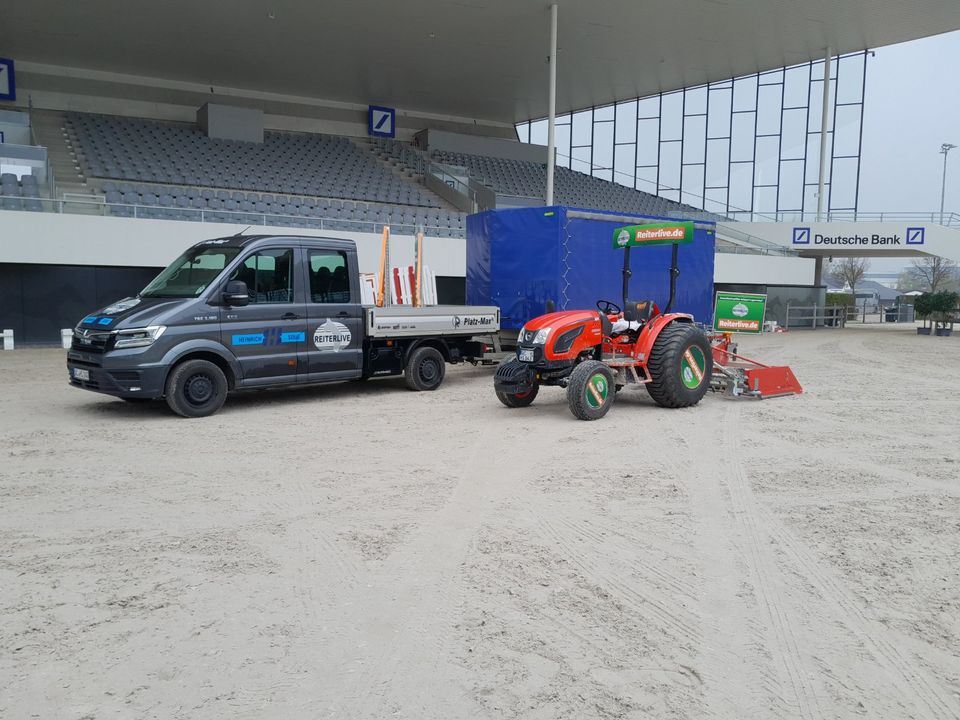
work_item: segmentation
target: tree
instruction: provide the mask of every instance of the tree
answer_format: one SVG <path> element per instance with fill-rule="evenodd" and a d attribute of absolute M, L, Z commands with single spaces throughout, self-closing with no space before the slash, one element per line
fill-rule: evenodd
<path fill-rule="evenodd" d="M 856 286 L 863 281 L 865 275 L 869 267 L 869 260 L 865 258 L 845 258 L 837 262 L 831 262 L 827 271 L 829 275 L 834 282 L 845 287 L 849 286 L 852 294 L 856 300 Z"/>
<path fill-rule="evenodd" d="M 958 264 L 950 259 L 928 255 L 913 260 L 906 272 L 909 278 L 917 288 L 931 293 L 935 293 L 949 285 L 955 284 L 958 278 Z"/>

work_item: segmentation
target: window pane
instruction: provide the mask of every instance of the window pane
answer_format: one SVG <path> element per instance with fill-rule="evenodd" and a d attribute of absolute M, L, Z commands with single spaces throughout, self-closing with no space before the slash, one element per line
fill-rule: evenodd
<path fill-rule="evenodd" d="M 310 298 L 313 303 L 348 303 L 350 299 L 350 285 L 347 270 L 347 263 L 345 254 L 340 252 L 326 251 L 310 251 Z"/>
<path fill-rule="evenodd" d="M 286 303 L 293 302 L 293 249 L 277 249 L 264 251 L 248 257 L 229 279 L 243 281 L 247 284 L 250 303 Z"/>

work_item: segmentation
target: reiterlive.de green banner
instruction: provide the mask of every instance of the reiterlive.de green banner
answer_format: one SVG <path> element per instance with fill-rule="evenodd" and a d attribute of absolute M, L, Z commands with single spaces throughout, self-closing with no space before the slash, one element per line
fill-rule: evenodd
<path fill-rule="evenodd" d="M 714 330 L 724 332 L 761 333 L 765 315 L 766 295 L 760 294 L 734 293 L 717 292 L 716 297 L 714 316 Z"/>
<path fill-rule="evenodd" d="M 638 246 L 692 243 L 694 236 L 694 223 L 690 221 L 677 221 L 675 222 L 665 222 L 651 223 L 620 227 L 613 231 L 613 244 L 615 248 L 621 248 Z"/>

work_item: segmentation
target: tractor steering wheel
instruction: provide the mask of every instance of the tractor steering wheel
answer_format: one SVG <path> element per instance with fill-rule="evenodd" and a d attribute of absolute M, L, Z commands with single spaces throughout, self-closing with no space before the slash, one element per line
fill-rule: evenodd
<path fill-rule="evenodd" d="M 607 315 L 612 314 L 620 314 L 622 310 L 617 304 L 607 300 L 598 300 L 596 304 L 597 307 L 600 312 Z"/>

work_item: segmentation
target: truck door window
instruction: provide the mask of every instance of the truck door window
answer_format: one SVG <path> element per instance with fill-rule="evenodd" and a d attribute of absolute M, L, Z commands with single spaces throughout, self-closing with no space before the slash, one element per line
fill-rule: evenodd
<path fill-rule="evenodd" d="M 312 250 L 309 254 L 310 295 L 312 303 L 343 304 L 350 302 L 350 280 L 348 275 L 346 254 L 341 252 Z"/>
<path fill-rule="evenodd" d="M 248 289 L 250 303 L 292 303 L 294 299 L 293 288 L 293 249 L 272 249 L 255 253 L 244 260 L 240 267 L 236 269 L 229 279 L 244 281 Z"/>

